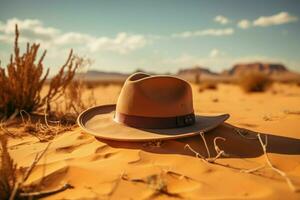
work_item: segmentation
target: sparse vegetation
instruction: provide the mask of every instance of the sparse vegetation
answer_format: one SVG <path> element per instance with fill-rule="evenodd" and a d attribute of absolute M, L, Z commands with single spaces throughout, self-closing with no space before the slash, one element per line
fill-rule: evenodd
<path fill-rule="evenodd" d="M 195 79 L 195 84 L 199 84 L 200 82 L 200 75 L 202 75 L 198 72 L 197 74 L 196 72 Z"/>
<path fill-rule="evenodd" d="M 205 91 L 206 90 L 217 90 L 218 88 L 218 84 L 216 82 L 210 81 L 206 81 L 208 82 L 204 82 L 200 84 L 198 91 L 201 92 Z"/>
<path fill-rule="evenodd" d="M 40 45 L 35 43 L 31 45 L 27 42 L 27 47 L 24 54 L 20 56 L 20 50 L 18 42 L 19 34 L 18 28 L 16 24 L 15 32 L 14 55 L 11 55 L 10 61 L 6 68 L 6 69 L 0 66 L 0 117 L 3 118 L 18 114 L 22 109 L 29 113 L 37 110 L 45 106 L 46 106 L 48 111 L 50 110 L 50 103 L 61 96 L 73 78 L 77 69 L 82 64 L 82 59 L 78 59 L 78 57 L 74 56 L 72 50 L 71 50 L 65 64 L 60 69 L 58 73 L 50 80 L 48 92 L 42 98 L 41 91 L 49 74 L 49 68 L 44 74 L 44 68 L 43 61 L 46 55 L 46 51 L 44 51 L 36 63 L 36 61 L 38 52 Z"/>
<path fill-rule="evenodd" d="M 242 76 L 241 77 L 239 81 L 239 83 L 242 89 L 246 92 L 263 92 L 267 90 L 272 84 L 273 81 L 268 77 L 268 75 L 261 73 L 250 73 Z"/>

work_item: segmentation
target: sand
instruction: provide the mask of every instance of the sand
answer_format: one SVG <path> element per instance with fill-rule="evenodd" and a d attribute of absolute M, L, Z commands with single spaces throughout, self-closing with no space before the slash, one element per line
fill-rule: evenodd
<path fill-rule="evenodd" d="M 45 198 L 47 199 L 188 199 L 300 199 L 300 193 L 293 192 L 282 177 L 269 168 L 264 168 L 254 173 L 245 173 L 241 170 L 256 168 L 266 163 L 262 148 L 256 137 L 256 132 L 268 134 L 268 142 L 267 151 L 272 164 L 287 174 L 297 188 L 300 188 L 300 134 L 299 130 L 300 118 L 300 87 L 280 84 L 276 84 L 270 91 L 259 94 L 245 94 L 238 86 L 221 84 L 217 90 L 207 90 L 201 93 L 197 92 L 197 86 L 193 85 L 194 101 L 194 107 L 197 113 L 212 115 L 228 112 L 231 116 L 227 122 L 216 129 L 205 134 L 206 139 L 212 156 L 216 155 L 213 145 L 213 139 L 218 136 L 226 139 L 226 141 L 218 141 L 218 146 L 230 156 L 220 158 L 214 164 L 203 162 L 184 146 L 188 144 L 202 155 L 207 156 L 205 148 L 200 136 L 168 141 L 160 143 L 129 143 L 108 141 L 97 139 L 83 132 L 77 127 L 72 130 L 57 136 L 52 142 L 47 152 L 29 178 L 27 183 L 38 183 L 44 175 L 44 189 L 52 189 L 67 183 L 75 187 Z M 42 143 L 32 136 L 26 136 L 21 139 L 9 139 L 9 152 L 19 167 L 28 167 L 37 153 L 41 152 L 48 144 Z M 121 86 L 101 86 L 95 89 L 97 104 L 115 103 Z M 236 132 L 236 127 L 244 128 L 249 130 L 246 136 L 253 139 L 247 139 Z"/>

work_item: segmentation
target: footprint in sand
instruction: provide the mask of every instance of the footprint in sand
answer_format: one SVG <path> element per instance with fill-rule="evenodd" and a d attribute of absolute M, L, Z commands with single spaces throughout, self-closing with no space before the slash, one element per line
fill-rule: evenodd
<path fill-rule="evenodd" d="M 119 152 L 113 152 L 108 150 L 112 150 L 108 145 L 104 144 L 104 145 L 99 147 L 95 150 L 95 154 L 91 159 L 91 161 L 95 161 L 101 159 L 107 159 L 117 154 Z"/>
<path fill-rule="evenodd" d="M 118 153 L 119 152 L 112 152 L 110 153 L 98 154 L 94 155 L 91 159 L 91 161 L 96 161 L 102 159 L 106 159 L 110 158 Z"/>
<path fill-rule="evenodd" d="M 63 153 L 71 153 L 80 147 L 84 145 L 89 144 L 93 141 L 91 140 L 87 140 L 81 143 L 77 143 L 66 146 L 60 147 L 55 150 L 56 152 Z"/>

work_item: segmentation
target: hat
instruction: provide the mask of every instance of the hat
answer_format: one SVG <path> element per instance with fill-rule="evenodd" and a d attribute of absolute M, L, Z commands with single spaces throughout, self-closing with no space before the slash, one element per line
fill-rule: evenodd
<path fill-rule="evenodd" d="M 186 137 L 198 134 L 200 132 L 205 132 L 215 128 L 229 118 L 228 114 L 216 116 L 202 116 L 194 113 L 193 105 L 192 90 L 189 83 L 177 77 L 162 75 L 157 75 L 153 76 L 143 73 L 135 73 L 127 78 L 123 86 L 118 99 L 117 104 L 95 106 L 84 111 L 80 114 L 77 121 L 80 127 L 86 132 L 100 138 L 119 141 L 144 141 L 174 139 Z"/>

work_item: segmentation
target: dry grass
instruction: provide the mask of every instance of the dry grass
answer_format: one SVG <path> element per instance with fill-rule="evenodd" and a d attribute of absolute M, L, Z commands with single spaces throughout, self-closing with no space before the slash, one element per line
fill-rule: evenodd
<path fill-rule="evenodd" d="M 246 92 L 263 92 L 267 90 L 272 84 L 273 82 L 268 76 L 268 75 L 261 73 L 251 73 L 243 75 L 240 79 L 239 82 L 240 87 Z"/>
<path fill-rule="evenodd" d="M 45 73 L 43 62 L 46 54 L 45 50 L 36 63 L 39 46 L 41 45 L 33 43 L 31 46 L 28 42 L 26 50 L 21 56 L 18 43 L 19 33 L 17 25 L 16 24 L 15 34 L 14 51 L 14 55 L 11 55 L 10 61 L 6 68 L 6 69 L 0 66 L 0 109 L 1 117 L 6 118 L 23 110 L 30 113 L 31 112 L 36 111 L 46 105 L 48 110 L 50 110 L 50 103 L 62 95 L 64 91 L 74 77 L 76 69 L 82 64 L 82 60 L 75 56 L 73 56 L 72 50 L 71 50 L 66 62 L 60 69 L 58 73 L 50 80 L 49 89 L 46 95 L 42 97 L 40 93 L 49 73 L 49 68 Z"/>
<path fill-rule="evenodd" d="M 46 147 L 41 153 L 37 154 L 31 165 L 25 170 L 21 168 L 19 170 L 13 160 L 8 153 L 7 140 L 6 136 L 0 135 L 1 150 L 0 177 L 0 199 L 6 200 L 23 199 L 36 199 L 60 192 L 70 188 L 72 188 L 72 186 L 68 184 L 64 184 L 63 186 L 53 190 L 45 191 L 37 191 L 43 183 L 41 183 L 38 185 L 24 185 L 25 181 L 29 178 L 32 172 L 47 150 L 49 149 L 50 142 Z"/>
<path fill-rule="evenodd" d="M 1 147 L 1 151 L 0 176 L 0 199 L 6 200 L 4 199 L 9 199 L 14 189 L 14 185 L 16 184 L 17 174 L 17 167 L 16 165 L 11 158 L 8 152 L 7 145 L 7 140 L 4 136 L 0 136 Z"/>
<path fill-rule="evenodd" d="M 68 88 L 65 94 L 65 104 L 66 110 L 71 111 L 76 114 L 78 115 L 81 112 L 89 107 L 96 105 L 96 99 L 94 95 L 94 91 L 92 90 L 91 90 L 87 100 L 84 100 L 82 95 L 86 88 L 86 85 L 84 81 L 82 80 L 74 80 L 68 87 Z"/>
<path fill-rule="evenodd" d="M 47 142 L 50 140 L 54 139 L 58 134 L 63 133 L 72 129 L 76 122 L 76 119 L 73 119 L 73 116 L 70 117 L 70 119 L 65 119 L 60 116 L 61 118 L 57 120 L 49 120 L 47 115 L 45 111 L 44 116 L 39 116 L 39 118 L 37 121 L 33 122 L 30 114 L 23 110 L 20 113 L 22 120 L 23 124 L 24 132 L 32 135 L 39 139 L 40 142 Z"/>
<path fill-rule="evenodd" d="M 208 82 L 204 82 L 200 83 L 200 85 L 198 91 L 198 92 L 202 92 L 206 90 L 217 90 L 218 88 L 218 83 L 214 81 L 206 81 Z"/>
<path fill-rule="evenodd" d="M 147 185 L 149 188 L 153 190 L 153 193 L 146 199 L 153 199 L 161 195 L 165 195 L 168 197 L 179 198 L 183 198 L 177 193 L 173 193 L 169 191 L 167 183 L 163 177 L 163 173 L 167 173 L 168 172 L 163 172 L 160 174 L 155 174 L 148 176 L 144 178 L 133 179 L 129 178 L 126 174 L 123 174 L 121 177 L 122 180 L 138 183 L 142 183 Z"/>
<path fill-rule="evenodd" d="M 200 78 L 201 74 L 200 73 L 196 73 L 195 76 L 195 81 L 194 79 L 195 83 L 195 84 L 199 84 L 200 82 Z"/>

